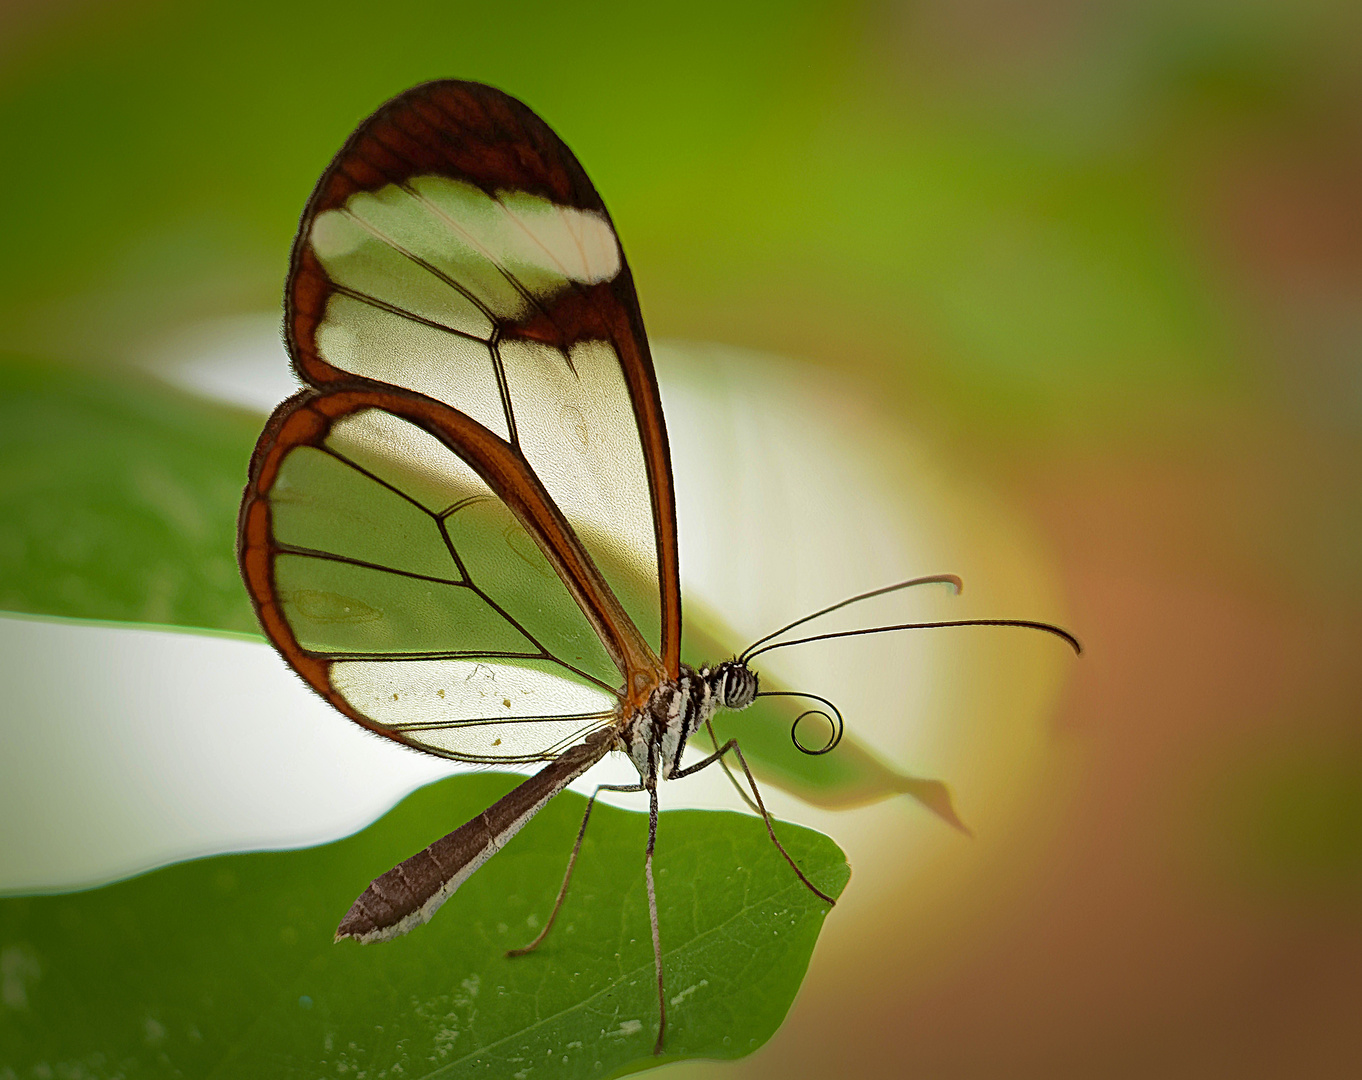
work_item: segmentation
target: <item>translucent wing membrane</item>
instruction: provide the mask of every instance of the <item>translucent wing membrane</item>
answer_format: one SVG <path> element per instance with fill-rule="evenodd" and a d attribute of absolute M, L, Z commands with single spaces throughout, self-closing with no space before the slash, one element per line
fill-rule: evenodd
<path fill-rule="evenodd" d="M 299 395 L 277 409 L 258 445 L 241 520 L 241 554 L 246 580 L 268 633 L 295 668 L 337 707 L 364 726 L 432 753 L 471 761 L 508 762 L 550 759 L 617 715 L 622 663 L 583 611 L 583 591 L 597 621 L 617 619 L 589 565 L 573 561 L 571 535 L 553 536 L 552 504 L 525 478 L 525 506 L 497 495 L 482 474 L 516 465 L 509 448 L 495 439 L 462 455 L 455 450 L 477 428 L 458 413 L 407 393 L 354 391 Z"/>
<path fill-rule="evenodd" d="M 679 672 L 680 615 L 673 496 L 665 427 L 631 276 L 604 205 L 573 155 L 535 114 L 513 99 L 475 83 L 439 82 L 416 88 L 380 109 L 357 130 L 320 180 L 304 214 L 293 252 L 287 296 L 286 332 L 297 373 L 320 391 L 373 383 L 410 390 L 445 403 L 509 446 L 535 474 L 670 677 Z M 469 538 L 495 510 L 441 505 L 405 489 L 369 499 L 391 523 L 388 539 L 354 537 L 357 553 L 385 543 L 404 550 L 388 557 L 385 573 L 419 574 L 436 610 L 451 618 L 469 593 L 452 567 L 436 570 L 440 549 L 421 522 L 437 514 L 447 541 L 451 530 Z M 292 469 L 337 472 L 345 452 L 327 447 Z M 338 583 L 366 580 L 360 566 L 328 569 Z M 360 481 L 336 479 L 336 498 L 348 498 Z M 387 469 L 413 468 L 405 455 L 392 454 Z M 413 528 L 423 539 L 406 544 Z"/>
<path fill-rule="evenodd" d="M 424 748 L 465 760 L 496 761 L 525 761 L 552 758 L 610 720 L 612 713 L 598 690 L 565 682 L 552 664 L 520 659 L 514 665 L 489 661 L 439 660 L 380 662 L 358 660 L 334 664 L 331 681 L 357 709 Z M 541 715 L 547 704 L 563 715 Z"/>

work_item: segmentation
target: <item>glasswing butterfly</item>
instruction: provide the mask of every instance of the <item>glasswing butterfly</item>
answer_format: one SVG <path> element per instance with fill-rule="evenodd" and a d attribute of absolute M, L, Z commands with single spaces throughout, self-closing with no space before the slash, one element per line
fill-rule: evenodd
<path fill-rule="evenodd" d="M 720 708 L 743 709 L 760 693 L 748 661 L 760 651 L 815 639 L 775 640 L 799 625 L 867 598 L 928 581 L 960 585 L 951 575 L 933 575 L 851 598 L 765 636 L 738 657 L 698 670 L 683 663 L 675 499 L 661 399 L 631 275 L 605 206 L 576 158 L 548 126 L 518 100 L 482 84 L 449 80 L 416 86 L 383 106 L 359 126 L 321 176 L 302 214 L 286 284 L 284 334 L 294 369 L 306 387 L 274 410 L 255 448 L 240 513 L 238 551 L 243 576 L 264 631 L 291 667 L 340 712 L 370 731 L 426 753 L 478 764 L 549 763 L 480 815 L 372 882 L 341 921 L 336 939 L 387 940 L 418 926 L 558 792 L 614 749 L 628 754 L 641 779 L 609 790 L 647 792 L 650 825 L 644 862 L 659 999 L 658 1052 L 664 1043 L 666 1015 L 653 869 L 660 781 L 688 776 L 732 754 L 746 775 L 751 798 L 728 772 L 804 885 L 830 903 L 782 849 L 736 739 L 691 765 L 681 765 L 688 741 Z M 1060 628 L 1016 619 L 871 627 L 822 637 L 936 625 L 1022 625 L 1073 638 Z M 552 915 L 525 953 L 543 941 L 564 898 L 591 811 L 589 802 Z M 827 753 L 841 736 L 841 716 L 830 702 L 819 701 L 834 730 L 826 745 L 803 751 Z"/>

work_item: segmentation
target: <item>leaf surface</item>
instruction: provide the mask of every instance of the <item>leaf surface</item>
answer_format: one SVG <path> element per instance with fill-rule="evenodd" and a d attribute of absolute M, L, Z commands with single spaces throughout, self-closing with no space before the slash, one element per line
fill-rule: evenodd
<path fill-rule="evenodd" d="M 30 613 L 105 620 L 147 622 L 258 634 L 257 624 L 241 584 L 234 553 L 236 511 L 260 420 L 249 413 L 206 402 L 137 376 L 36 363 L 0 353 L 0 608 Z"/>
<path fill-rule="evenodd" d="M 345 1073 L 370 1077 L 596 1077 L 652 1066 L 657 1013 L 643 868 L 646 815 L 602 805 L 595 809 L 570 894 L 552 932 L 536 954 L 508 960 L 504 951 L 528 942 L 548 917 L 585 802 L 575 792 L 561 794 L 500 853 L 469 880 L 428 924 L 393 942 L 368 946 L 331 942 L 336 922 L 370 878 L 478 812 L 515 783 L 502 774 L 454 777 L 416 793 L 368 830 L 333 844 L 303 851 L 245 854 L 184 863 L 99 889 L 75 894 L 0 899 L 0 946 L 6 967 L 6 1008 L 0 1011 L 0 1064 L 21 1075 L 139 1076 L 310 1076 Z M 754 817 L 725 812 L 677 811 L 661 815 L 656 869 L 670 1023 L 663 1060 L 741 1057 L 766 1041 L 784 1018 L 805 972 L 828 906 L 801 886 Z M 779 822 L 781 840 L 815 884 L 836 896 L 851 873 L 839 848 L 822 834 Z"/>

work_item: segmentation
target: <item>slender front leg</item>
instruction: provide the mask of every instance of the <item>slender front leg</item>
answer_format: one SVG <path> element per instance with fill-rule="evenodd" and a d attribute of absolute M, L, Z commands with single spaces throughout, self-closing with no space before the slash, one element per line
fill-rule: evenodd
<path fill-rule="evenodd" d="M 721 755 L 717 760 L 724 773 L 739 795 L 754 813 L 759 813 L 760 811 L 757 805 L 739 783 L 724 759 Z M 705 718 L 705 725 L 712 745 L 716 753 L 723 754 L 719 749 L 719 743 L 710 718 Z"/>
<path fill-rule="evenodd" d="M 676 779 L 693 774 L 718 761 L 722 764 L 723 757 L 730 749 L 736 754 L 756 800 L 756 805 L 767 828 L 770 839 L 794 871 L 802 883 L 811 891 L 829 904 L 835 906 L 836 901 L 810 882 L 777 838 L 773 826 L 769 813 L 766 809 L 752 773 L 740 749 L 737 739 L 733 737 L 713 754 L 695 764 L 672 774 L 670 779 Z"/>
<path fill-rule="evenodd" d="M 564 901 L 578 856 L 583 843 L 585 833 L 594 803 L 601 790 L 621 792 L 640 792 L 644 790 L 643 784 L 627 785 L 615 785 L 599 784 L 588 801 L 575 843 L 570 856 L 561 886 L 550 915 L 544 927 L 534 940 L 525 946 L 507 951 L 506 957 L 514 957 L 524 955 L 536 949 L 549 932 Z"/>
<path fill-rule="evenodd" d="M 649 833 L 645 859 L 645 873 L 657 983 L 659 1004 L 659 1028 L 653 1055 L 659 1055 L 662 1050 L 666 1025 L 666 1010 L 659 926 L 653 870 L 653 857 L 657 830 L 658 806 L 656 771 L 646 781 L 650 800 L 649 823 Z"/>

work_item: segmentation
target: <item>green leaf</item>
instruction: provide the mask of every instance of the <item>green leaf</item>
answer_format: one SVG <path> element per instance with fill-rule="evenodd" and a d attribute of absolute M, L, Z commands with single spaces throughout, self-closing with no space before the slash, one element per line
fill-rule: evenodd
<path fill-rule="evenodd" d="M 0 1074 L 110 1076 L 310 1076 L 347 1071 L 370 1077 L 578 1077 L 615 1075 L 677 1058 L 739 1058 L 765 1042 L 785 1018 L 829 907 L 801 885 L 754 817 L 724 812 L 680 811 L 661 814 L 656 866 L 668 1009 L 665 1055 L 653 1058 L 657 1010 L 643 872 L 646 815 L 597 805 L 572 886 L 555 928 L 537 953 L 509 960 L 503 953 L 532 939 L 550 912 L 585 801 L 575 793 L 562 794 L 453 896 L 431 923 L 394 942 L 367 946 L 331 942 L 339 917 L 372 877 L 481 810 L 511 787 L 515 778 L 484 774 L 458 777 L 424 788 L 366 831 L 328 846 L 295 852 L 236 855 L 185 863 L 86 893 L 0 900 L 0 949 L 5 971 L 5 1008 L 0 1011 Z M 851 873 L 841 852 L 827 836 L 778 822 L 780 839 L 813 882 L 832 895 L 839 895 Z"/>
<path fill-rule="evenodd" d="M 253 633 L 259 630 L 238 574 L 234 552 L 236 512 L 260 418 L 197 399 L 144 378 L 42 364 L 0 354 L 0 609 L 103 620 L 138 621 Z"/>
<path fill-rule="evenodd" d="M 207 630 L 259 633 L 233 554 L 237 511 L 249 459 L 264 418 L 187 395 L 133 374 L 43 365 L 0 354 L 0 609 L 90 619 L 168 624 Z M 833 754 L 814 759 L 794 749 L 788 730 L 803 707 L 768 699 L 718 725 L 724 736 L 737 735 L 758 774 L 819 806 L 844 807 L 906 793 L 959 828 L 945 786 L 895 771 L 849 735 Z M 738 637 L 698 603 L 687 601 L 686 658 L 697 665 L 733 654 Z"/>

